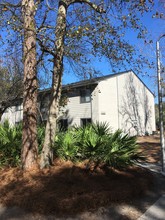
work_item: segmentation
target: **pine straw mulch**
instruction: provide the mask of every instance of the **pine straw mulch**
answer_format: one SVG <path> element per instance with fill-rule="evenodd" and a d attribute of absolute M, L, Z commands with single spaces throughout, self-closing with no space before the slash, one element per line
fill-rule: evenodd
<path fill-rule="evenodd" d="M 120 170 L 103 167 L 98 168 L 94 171 L 85 169 L 85 164 L 74 164 L 70 162 L 64 162 L 56 159 L 54 166 L 49 169 L 41 170 L 34 170 L 30 172 L 24 172 L 18 168 L 6 168 L 0 170 L 0 203 L 6 206 L 16 206 L 29 212 L 47 215 L 51 214 L 55 214 L 59 216 L 68 215 L 73 215 L 87 211 L 93 211 L 102 206 L 106 206 L 113 204 L 118 204 L 142 196 L 152 185 L 153 179 L 152 174 L 144 169 L 137 167 L 130 167 L 124 170 Z"/>
<path fill-rule="evenodd" d="M 143 156 L 145 157 L 145 161 L 149 163 L 160 163 L 161 159 L 161 153 L 160 140 L 160 136 L 158 135 L 152 135 L 154 136 L 150 136 L 138 137 L 137 141 L 140 147 L 140 151 L 141 151 Z"/>

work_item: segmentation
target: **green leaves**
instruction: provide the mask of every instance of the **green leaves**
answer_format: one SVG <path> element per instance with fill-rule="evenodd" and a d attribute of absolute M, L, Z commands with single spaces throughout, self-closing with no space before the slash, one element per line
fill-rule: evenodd
<path fill-rule="evenodd" d="M 78 151 L 77 141 L 78 135 L 76 137 L 76 132 L 71 129 L 70 129 L 66 132 L 62 132 L 58 134 L 55 140 L 55 152 L 56 156 L 57 156 L 61 158 L 66 160 L 70 160 L 74 161 L 78 159 L 79 156 Z"/>
<path fill-rule="evenodd" d="M 121 130 L 117 130 L 115 133 L 110 135 L 107 144 L 104 146 L 103 153 L 101 156 L 100 160 L 104 161 L 107 164 L 114 167 L 124 167 L 133 163 L 137 160 L 141 158 L 141 157 L 138 151 L 138 146 L 136 143 L 136 139 L 137 138 L 128 136 L 128 134 L 123 134 Z"/>
<path fill-rule="evenodd" d="M 68 160 L 75 161 L 77 160 L 82 161 L 86 159 L 97 164 L 104 164 L 113 167 L 124 167 L 133 164 L 137 160 L 141 158 L 141 157 L 138 151 L 138 146 L 136 143 L 136 137 L 131 137 L 127 134 L 123 134 L 122 130 L 118 130 L 112 134 L 107 123 L 97 123 L 95 124 L 91 124 L 85 127 L 72 128 L 68 130 L 68 131 L 64 133 L 60 133 L 57 135 L 54 148 L 57 156 L 63 159 Z"/>
<path fill-rule="evenodd" d="M 23 126 L 19 125 L 15 127 L 10 127 L 9 122 L 7 121 L 5 121 L 3 125 L 0 125 L 0 166 L 18 166 L 20 163 L 21 145 L 22 139 L 22 127 Z"/>
<path fill-rule="evenodd" d="M 38 146 L 39 154 L 41 152 L 44 139 L 45 133 L 45 126 L 44 125 L 40 125 L 39 127 L 38 125 L 37 132 Z"/>
<path fill-rule="evenodd" d="M 117 130 L 116 132 L 112 133 L 107 123 L 97 123 L 95 124 L 91 124 L 85 127 L 77 127 L 71 128 L 65 132 L 59 132 L 56 137 L 54 147 L 55 156 L 65 160 L 78 161 L 83 161 L 87 159 L 89 162 L 93 162 L 97 164 L 104 164 L 113 167 L 124 167 L 132 164 L 137 160 L 142 158 L 138 150 L 138 146 L 136 142 L 136 137 L 131 137 L 127 134 L 123 134 L 122 130 Z M 3 125 L 0 125 L 0 166 L 18 166 L 20 163 L 21 146 L 22 138 L 22 134 L 21 125 L 14 127 L 10 127 L 7 120 Z M 41 125 L 38 129 L 38 133 L 39 151 L 40 151 L 43 143 L 45 128 Z"/>

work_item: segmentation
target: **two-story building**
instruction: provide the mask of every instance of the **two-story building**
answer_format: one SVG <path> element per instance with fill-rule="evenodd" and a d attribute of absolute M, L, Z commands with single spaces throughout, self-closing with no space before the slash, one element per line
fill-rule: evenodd
<path fill-rule="evenodd" d="M 66 128 L 73 125 L 81 126 L 91 122 L 108 122 L 112 130 L 121 129 L 125 132 L 129 133 L 132 135 L 140 135 L 151 134 L 155 129 L 155 119 L 154 96 L 152 92 L 148 88 L 134 72 L 131 70 L 122 73 L 114 74 L 73 83 L 63 86 L 61 104 L 59 116 L 59 122 L 60 126 Z M 50 89 L 39 91 L 38 100 L 39 117 L 41 121 L 46 121 L 48 109 L 50 93 Z M 22 120 L 22 104 L 18 102 L 18 105 L 10 107 L 4 114 L 2 117 L 2 121 L 8 118 L 11 124 L 15 124 Z"/>

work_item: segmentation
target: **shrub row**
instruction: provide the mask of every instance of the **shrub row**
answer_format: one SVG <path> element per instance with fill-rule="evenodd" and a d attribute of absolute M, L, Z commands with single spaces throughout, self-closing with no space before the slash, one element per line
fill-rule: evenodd
<path fill-rule="evenodd" d="M 118 130 L 114 133 L 110 132 L 108 124 L 104 123 L 98 123 L 94 124 L 90 124 L 85 127 L 73 127 L 64 132 L 59 132 L 56 136 L 53 148 L 55 156 L 65 160 L 78 161 L 82 161 L 87 159 L 98 164 L 102 163 L 114 167 L 123 167 L 129 165 L 133 163 L 140 158 L 140 154 L 138 152 L 138 146 L 136 143 L 136 138 L 128 136 L 127 134 L 123 134 L 121 130 Z M 10 127 L 7 121 L 2 125 L 0 125 L 0 166 L 17 166 L 20 164 L 22 135 L 22 126 L 18 125 L 14 127 Z M 39 154 L 41 150 L 44 137 L 45 129 L 44 127 L 38 127 L 38 132 Z"/>

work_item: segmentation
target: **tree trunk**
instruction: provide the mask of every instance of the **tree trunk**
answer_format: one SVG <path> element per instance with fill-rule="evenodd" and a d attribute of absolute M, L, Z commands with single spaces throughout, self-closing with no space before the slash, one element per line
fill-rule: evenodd
<path fill-rule="evenodd" d="M 56 39 L 55 43 L 56 49 L 56 55 L 54 59 L 54 64 L 52 84 L 52 90 L 50 103 L 48 115 L 48 119 L 46 125 L 45 138 L 42 151 L 41 154 L 40 167 L 43 168 L 51 165 L 53 161 L 53 157 L 52 146 L 53 145 L 56 132 L 56 124 L 59 108 L 59 103 L 61 95 L 61 89 L 62 85 L 61 83 L 62 79 L 63 67 L 64 44 L 64 39 L 66 28 L 66 23 L 67 5 L 63 3 L 65 2 L 63 1 L 59 1 L 59 5 L 57 18 L 56 31 L 55 30 Z"/>
<path fill-rule="evenodd" d="M 23 122 L 22 145 L 22 154 L 21 156 L 23 169 L 31 169 L 37 165 L 38 146 L 37 137 L 37 88 L 36 65 L 36 30 L 34 17 L 35 15 L 35 7 L 34 0 L 22 0 L 22 11 L 24 26 L 24 45 L 23 49 L 24 57 L 23 59 L 24 63 L 24 80 L 23 103 Z"/>

